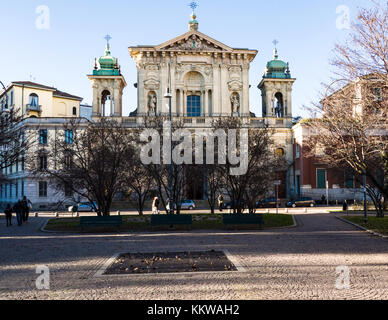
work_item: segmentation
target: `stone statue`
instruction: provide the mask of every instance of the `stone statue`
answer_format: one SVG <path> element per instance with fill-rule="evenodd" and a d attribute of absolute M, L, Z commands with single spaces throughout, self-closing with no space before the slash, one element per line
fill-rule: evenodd
<path fill-rule="evenodd" d="M 238 94 L 236 93 L 232 95 L 231 98 L 232 112 L 235 113 L 239 113 L 240 109 L 240 99 Z"/>
<path fill-rule="evenodd" d="M 155 93 L 150 93 L 148 99 L 148 110 L 150 113 L 154 113 L 156 112 L 157 102 L 157 98 Z"/>

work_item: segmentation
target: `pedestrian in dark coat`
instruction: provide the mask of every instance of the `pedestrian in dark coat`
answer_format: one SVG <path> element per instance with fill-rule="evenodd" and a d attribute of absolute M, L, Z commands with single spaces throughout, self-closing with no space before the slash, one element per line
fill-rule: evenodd
<path fill-rule="evenodd" d="M 9 203 L 4 211 L 6 218 L 6 223 L 7 227 L 12 226 L 12 211 L 11 206 Z"/>
<path fill-rule="evenodd" d="M 13 207 L 13 212 L 15 212 L 17 217 L 18 226 L 21 226 L 23 223 L 23 210 L 21 200 L 19 200 Z"/>
<path fill-rule="evenodd" d="M 22 209 L 23 215 L 23 222 L 28 222 L 30 207 L 32 204 L 30 200 L 28 200 L 26 196 L 24 196 L 22 201 L 21 202 Z"/>

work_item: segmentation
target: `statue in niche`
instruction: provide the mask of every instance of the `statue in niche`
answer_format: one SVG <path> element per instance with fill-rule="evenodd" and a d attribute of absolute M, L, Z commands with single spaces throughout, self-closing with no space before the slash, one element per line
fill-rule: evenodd
<path fill-rule="evenodd" d="M 232 112 L 235 113 L 239 113 L 240 111 L 240 97 L 238 93 L 233 93 L 235 94 L 232 94 L 231 98 Z"/>
<path fill-rule="evenodd" d="M 155 93 L 153 92 L 151 92 L 148 97 L 148 112 L 151 113 L 155 114 L 157 105 L 157 98 Z"/>
<path fill-rule="evenodd" d="M 275 114 L 277 118 L 283 118 L 283 107 L 281 102 L 277 101 L 275 110 Z"/>

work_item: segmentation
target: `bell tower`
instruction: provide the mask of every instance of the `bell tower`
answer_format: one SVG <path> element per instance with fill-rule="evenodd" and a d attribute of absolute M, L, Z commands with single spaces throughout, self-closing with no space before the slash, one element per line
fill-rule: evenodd
<path fill-rule="evenodd" d="M 123 90 L 127 85 L 125 80 L 121 73 L 117 58 L 112 57 L 110 50 L 110 43 L 111 38 L 108 34 L 105 38 L 107 42 L 107 45 L 105 51 L 105 55 L 95 60 L 95 64 L 93 74 L 88 76 L 91 82 L 93 90 L 93 117 L 122 117 L 122 98 Z"/>
<path fill-rule="evenodd" d="M 262 93 L 262 118 L 292 118 L 292 88 L 296 79 L 291 77 L 289 64 L 279 59 L 278 52 L 276 46 L 278 42 L 274 40 L 275 47 L 273 60 L 269 61 L 263 76 L 263 78 L 258 87 Z"/>

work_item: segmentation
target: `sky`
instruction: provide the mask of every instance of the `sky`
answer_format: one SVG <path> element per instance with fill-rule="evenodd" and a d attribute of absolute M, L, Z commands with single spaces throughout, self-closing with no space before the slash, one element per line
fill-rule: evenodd
<path fill-rule="evenodd" d="M 113 37 L 110 42 L 112 55 L 118 58 L 122 72 L 128 84 L 124 91 L 123 104 L 123 115 L 127 116 L 137 107 L 137 93 L 133 84 L 137 82 L 136 64 L 129 54 L 128 47 L 139 45 L 157 45 L 189 31 L 187 25 L 191 15 L 190 0 L 146 1 L 120 0 L 15 0 L 1 1 L 0 18 L 1 39 L 0 44 L 0 81 L 7 85 L 12 81 L 35 81 L 84 98 L 83 103 L 92 104 L 92 89 L 87 75 L 92 73 L 95 57 L 103 56 L 106 43 L 104 38 L 107 33 Z M 279 58 L 290 63 L 291 75 L 296 78 L 293 94 L 293 116 L 308 116 L 305 107 L 318 100 L 322 82 L 328 82 L 331 76 L 329 60 L 333 57 L 334 43 L 346 41 L 349 33 L 347 12 L 351 22 L 355 21 L 359 7 L 371 6 L 371 0 L 274 0 L 270 1 L 256 0 L 223 1 L 217 0 L 198 0 L 197 16 L 199 31 L 231 47 L 255 49 L 260 51 L 250 67 L 250 99 L 251 111 L 261 117 L 261 92 L 257 89 L 267 62 L 273 58 L 273 39 L 278 40 Z"/>

